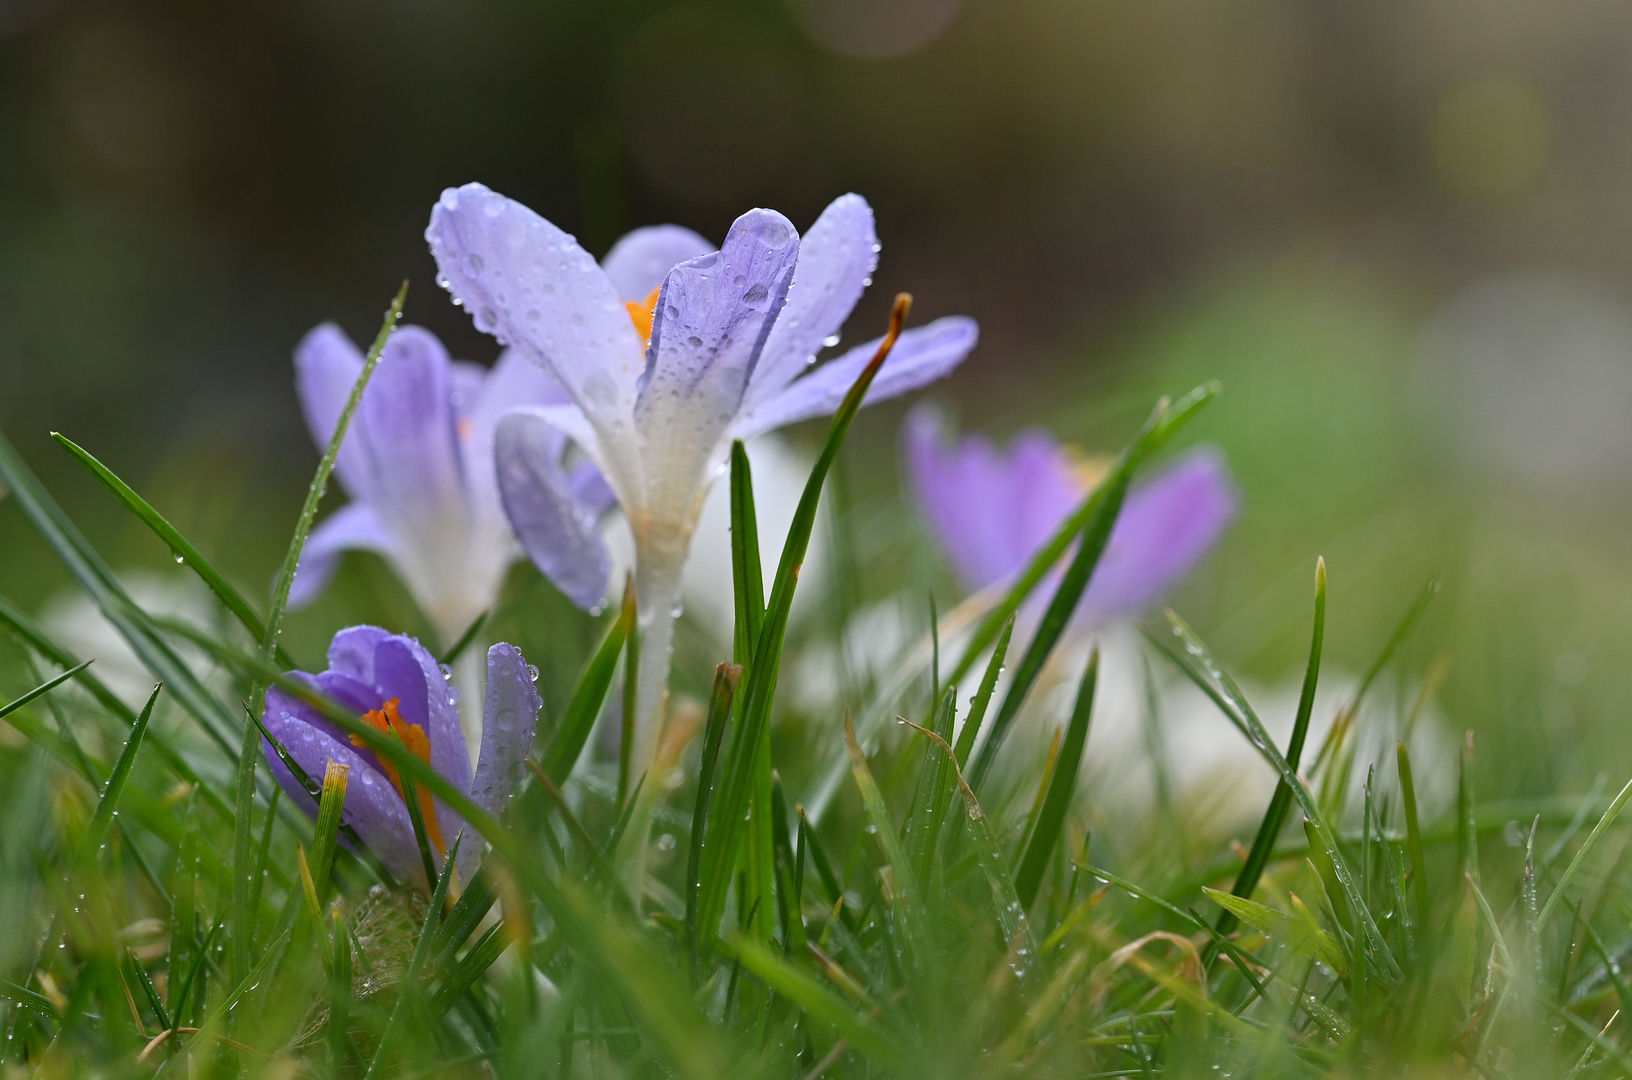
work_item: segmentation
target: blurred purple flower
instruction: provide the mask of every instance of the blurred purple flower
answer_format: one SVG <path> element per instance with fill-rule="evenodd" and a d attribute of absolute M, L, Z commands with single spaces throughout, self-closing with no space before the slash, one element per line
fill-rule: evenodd
<path fill-rule="evenodd" d="M 719 252 L 695 233 L 673 226 L 637 230 L 619 242 L 600 266 L 570 236 L 526 207 L 475 183 L 443 192 L 426 233 L 444 284 L 479 326 L 555 375 L 572 403 L 513 411 L 499 423 L 496 448 L 501 491 L 513 525 L 528 553 L 557 552 L 553 565 L 539 565 L 576 599 L 598 598 L 605 584 L 605 546 L 538 458 L 551 430 L 566 432 L 598 467 L 622 504 L 633 534 L 644 646 L 635 760 L 643 770 L 656 746 L 656 705 L 664 692 L 680 578 L 703 499 L 726 459 L 731 442 L 834 411 L 879 344 L 869 341 L 808 372 L 818 352 L 832 344 L 876 267 L 878 248 L 871 209 L 861 197 L 847 194 L 831 203 L 803 238 L 786 218 L 772 210 L 754 209 L 735 220 Z M 961 362 L 978 337 L 973 320 L 953 316 L 905 332 L 870 390 L 868 402 L 895 396 L 937 379 Z"/>
<path fill-rule="evenodd" d="M 922 409 L 909 416 L 905 429 L 905 457 L 912 491 L 960 580 L 973 591 L 1007 580 L 1022 569 L 1080 503 L 1096 478 L 1045 432 L 1029 431 L 1016 438 L 1005 455 L 980 436 L 967 436 L 951 446 L 944 445 L 940 422 L 933 413 Z M 1225 465 L 1216 453 L 1201 448 L 1184 456 L 1130 492 L 1075 616 L 1080 623 L 1098 624 L 1149 605 L 1187 574 L 1215 543 L 1234 515 L 1236 502 Z"/>
<path fill-rule="evenodd" d="M 447 645 L 483 611 L 491 608 L 509 565 L 521 554 L 501 506 L 494 466 L 494 431 L 501 412 L 518 405 L 560 404 L 568 398 L 548 374 L 512 350 L 506 351 L 492 369 L 450 359 L 439 339 L 424 329 L 407 325 L 390 337 L 342 444 L 335 471 L 353 501 L 324 520 L 310 535 L 290 597 L 292 605 L 306 604 L 324 589 L 345 549 L 368 549 L 381 555 L 393 566 Z M 325 448 L 364 362 L 363 354 L 337 327 L 326 323 L 308 333 L 295 354 L 297 388 L 308 428 L 320 448 Z M 539 450 L 539 468 L 554 469 L 576 512 L 590 521 L 611 505 L 611 493 L 587 462 L 567 474 L 561 463 L 566 437 L 558 436 Z"/>
<path fill-rule="evenodd" d="M 350 709 L 380 731 L 394 730 L 408 749 L 495 817 L 503 811 L 532 745 L 542 701 L 534 685 L 534 673 L 516 647 L 501 642 L 489 648 L 481 751 L 474 775 L 459 720 L 457 700 L 435 658 L 415 640 L 370 626 L 355 626 L 336 633 L 328 652 L 329 669 L 321 674 L 294 673 L 297 677 Z M 321 779 L 330 760 L 351 767 L 342 816 L 393 875 L 406 880 L 423 881 L 423 868 L 397 769 L 304 702 L 276 687 L 268 690 L 263 723 L 309 776 Z M 422 787 L 417 789 L 428 835 L 438 861 L 464 821 Z M 295 803 L 315 818 L 316 805 L 264 739 L 270 770 Z M 469 836 L 461 846 L 460 872 L 467 880 L 479 845 Z"/>

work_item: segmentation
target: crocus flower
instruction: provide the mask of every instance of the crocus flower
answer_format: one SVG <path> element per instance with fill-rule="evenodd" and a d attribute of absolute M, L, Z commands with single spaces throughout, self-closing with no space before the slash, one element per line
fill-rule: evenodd
<path fill-rule="evenodd" d="M 939 419 L 929 411 L 912 413 L 905 428 L 905 458 L 911 489 L 957 576 L 973 591 L 1001 582 L 1020 572 L 1079 504 L 1097 478 L 1044 431 L 1029 431 L 1017 437 L 1005 453 L 980 436 L 967 436 L 951 446 L 944 445 Z M 1130 491 L 1075 616 L 1079 623 L 1096 625 L 1147 606 L 1190 571 L 1216 541 L 1234 515 L 1235 500 L 1224 464 L 1214 452 L 1194 450 Z"/>
<path fill-rule="evenodd" d="M 735 220 L 718 252 L 698 235 L 672 226 L 638 231 L 621 240 L 601 266 L 570 236 L 523 205 L 474 183 L 442 193 L 426 233 L 445 286 L 484 329 L 556 376 L 572 403 L 512 412 L 498 426 L 496 448 L 501 491 L 522 545 L 569 594 L 583 599 L 605 588 L 602 539 L 563 488 L 544 451 L 551 428 L 567 433 L 604 476 L 624 509 L 634 540 L 643 644 L 633 759 L 640 770 L 652 759 L 682 570 L 703 499 L 726 459 L 731 441 L 832 412 L 879 346 L 865 343 L 810 371 L 815 355 L 831 344 L 870 278 L 879 252 L 870 207 L 858 195 L 845 195 L 829 205 L 804 237 L 774 210 L 754 209 Z M 872 402 L 922 386 L 956 367 L 977 340 L 974 321 L 952 316 L 904 333 L 867 395 Z"/>
<path fill-rule="evenodd" d="M 516 647 L 501 642 L 489 648 L 481 749 L 474 775 L 459 720 L 458 699 L 434 657 L 415 640 L 370 626 L 355 626 L 336 633 L 328 652 L 329 669 L 319 674 L 294 673 L 300 679 L 350 709 L 380 732 L 394 731 L 406 748 L 492 815 L 500 815 L 519 779 L 524 758 L 530 752 L 542 701 L 533 683 L 534 673 Z M 423 883 L 423 865 L 397 769 L 303 701 L 274 686 L 267 694 L 264 724 L 309 776 L 321 779 L 330 760 L 351 767 L 342 817 L 395 877 Z M 424 787 L 416 789 L 427 833 L 437 864 L 464 824 L 461 819 Z M 297 805 L 315 818 L 316 805 L 266 741 L 262 742 L 273 774 Z M 460 871 L 467 880 L 478 846 L 469 835 L 461 844 Z"/>
<path fill-rule="evenodd" d="M 501 506 L 493 461 L 494 430 L 501 412 L 516 405 L 564 404 L 567 396 L 547 373 L 513 351 L 505 352 L 492 369 L 452 360 L 438 339 L 424 329 L 407 325 L 391 335 L 342 442 L 335 472 L 353 501 L 324 520 L 310 535 L 291 593 L 291 604 L 307 603 L 324 589 L 345 549 L 368 549 L 381 555 L 392 565 L 447 646 L 483 611 L 491 608 L 509 565 L 521 554 Z M 308 428 L 320 449 L 325 448 L 362 367 L 364 356 L 336 326 L 324 323 L 305 336 L 295 355 L 297 389 Z M 611 496 L 590 464 L 584 463 L 559 481 L 582 515 L 592 518 L 610 506 Z M 552 445 L 557 468 L 567 440 L 559 435 Z"/>

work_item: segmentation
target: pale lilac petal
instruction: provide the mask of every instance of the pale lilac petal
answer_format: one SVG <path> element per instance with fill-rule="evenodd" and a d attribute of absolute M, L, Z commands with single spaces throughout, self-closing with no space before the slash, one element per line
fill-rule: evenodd
<path fill-rule="evenodd" d="M 502 522 L 503 518 L 494 465 L 494 440 L 497 423 L 505 411 L 525 406 L 566 405 L 569 400 L 564 389 L 547 371 L 514 349 L 506 349 L 491 370 L 482 372 L 483 378 L 475 393 L 470 410 L 462 419 L 457 431 L 471 499 L 481 517 Z"/>
<path fill-rule="evenodd" d="M 644 373 L 634 413 L 651 453 L 654 441 L 683 436 L 688 444 L 710 448 L 736 413 L 747 383 L 774 322 L 785 301 L 799 253 L 799 234 L 786 218 L 771 210 L 752 210 L 736 219 L 719 253 L 705 255 L 675 267 L 666 278 L 656 308 Z"/>
<path fill-rule="evenodd" d="M 643 366 L 642 343 L 615 287 L 599 265 L 567 234 L 531 210 L 475 183 L 445 191 L 434 208 L 426 234 L 446 288 L 471 312 L 478 328 L 512 345 L 552 372 L 585 413 L 612 425 L 628 413 Z"/>
<path fill-rule="evenodd" d="M 388 778 L 378 768 L 372 754 L 355 748 L 318 721 L 316 710 L 274 686 L 268 693 L 263 723 L 308 775 L 320 783 L 330 759 L 350 767 L 343 817 L 394 876 L 411 880 L 423 877 L 417 845 L 405 805 Z M 271 773 L 300 809 L 315 820 L 317 806 L 272 749 L 269 742 L 262 741 Z"/>
<path fill-rule="evenodd" d="M 319 451 L 325 452 L 335 427 L 364 364 L 364 356 L 339 328 L 331 323 L 325 323 L 311 330 L 301 341 L 295 350 L 296 389 L 306 424 Z M 367 499 L 370 495 L 363 442 L 366 437 L 359 434 L 354 425 L 347 433 L 336 461 L 335 471 L 342 485 L 353 498 Z"/>
<path fill-rule="evenodd" d="M 542 700 L 534 684 L 537 670 L 530 667 L 518 649 L 506 643 L 497 643 L 488 650 L 486 693 L 481 750 L 470 792 L 473 801 L 494 817 L 501 815 L 522 778 L 525 760 L 532 749 Z"/>
<path fill-rule="evenodd" d="M 375 653 L 378 645 L 392 636 L 389 631 L 370 625 L 358 625 L 343 629 L 335 634 L 331 641 L 327 656 L 330 670 L 349 676 L 372 687 L 376 684 L 374 667 Z"/>
<path fill-rule="evenodd" d="M 449 364 L 448 378 L 451 404 L 456 426 L 468 420 L 481 400 L 483 388 L 488 380 L 489 370 L 481 365 L 470 361 L 452 360 Z"/>
<path fill-rule="evenodd" d="M 395 553 L 396 540 L 365 503 L 354 502 L 334 512 L 312 530 L 303 548 L 296 575 L 291 585 L 287 606 L 293 609 L 306 605 L 323 592 L 339 564 L 342 553 L 348 550 L 366 550 L 390 557 Z"/>
<path fill-rule="evenodd" d="M 1200 449 L 1174 463 L 1129 494 L 1076 616 L 1081 620 L 1097 623 L 1112 616 L 1133 612 L 1150 605 L 1191 570 L 1212 547 L 1235 515 L 1236 499 L 1227 471 L 1218 454 Z"/>
<path fill-rule="evenodd" d="M 618 240 L 600 264 L 624 301 L 640 302 L 661 285 L 671 269 L 683 262 L 717 250 L 716 246 L 691 230 L 677 225 L 661 225 L 636 229 Z"/>
<path fill-rule="evenodd" d="M 864 406 L 918 389 L 946 375 L 962 361 L 978 340 L 978 326 L 972 319 L 953 315 L 904 332 L 869 389 Z M 831 415 L 876 353 L 882 338 L 855 348 L 833 360 L 828 361 L 741 417 L 732 427 L 732 437 L 745 440 L 802 420 Z"/>
<path fill-rule="evenodd" d="M 1030 432 L 1018 437 L 1007 458 L 982 437 L 967 436 L 952 446 L 944 446 L 940 425 L 932 410 L 920 409 L 909 415 L 904 431 L 907 472 L 914 496 L 959 578 L 969 589 L 979 589 L 1019 572 L 1081 498 L 1081 489 L 1052 440 L 1042 433 Z"/>
<path fill-rule="evenodd" d="M 559 435 L 536 410 L 520 410 L 504 415 L 498 426 L 495 444 L 495 459 L 501 496 L 512 527 L 525 550 L 541 572 L 572 601 L 585 609 L 595 606 L 604 596 L 611 560 L 596 524 L 595 517 L 571 495 L 561 469 Z"/>
<path fill-rule="evenodd" d="M 618 504 L 617 496 L 598 469 L 590 461 L 580 461 L 567 471 L 566 485 L 573 498 L 593 517 L 598 518 Z"/>
<path fill-rule="evenodd" d="M 770 398 L 805 371 L 829 338 L 834 341 L 876 269 L 879 249 L 871 207 L 860 195 L 847 194 L 833 201 L 801 239 L 796 272 L 786 304 L 768 339 L 747 396 L 750 407 Z"/>
<path fill-rule="evenodd" d="M 449 357 L 435 336 L 417 326 L 402 327 L 390 337 L 364 394 L 353 423 L 364 435 L 362 462 L 368 473 L 368 503 L 399 532 L 408 537 L 463 510 L 464 481 L 456 444 Z"/>

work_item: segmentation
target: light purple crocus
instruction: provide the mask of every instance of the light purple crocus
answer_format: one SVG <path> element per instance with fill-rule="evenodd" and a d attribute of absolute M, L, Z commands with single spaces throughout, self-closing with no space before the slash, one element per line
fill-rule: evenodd
<path fill-rule="evenodd" d="M 911 413 L 905 428 L 905 456 L 910 487 L 956 575 L 972 591 L 1003 582 L 1020 572 L 1082 501 L 1097 478 L 1045 432 L 1034 430 L 1018 436 L 1005 453 L 980 436 L 967 436 L 948 446 L 938 417 L 927 409 Z M 1193 450 L 1129 492 L 1105 550 L 1075 613 L 1078 624 L 1096 625 L 1146 607 L 1185 576 L 1213 545 L 1234 516 L 1236 501 L 1224 463 L 1214 451 Z"/>
<path fill-rule="evenodd" d="M 521 553 L 502 509 L 494 466 L 494 431 L 501 413 L 516 406 L 561 404 L 568 400 L 560 386 L 544 371 L 511 349 L 490 369 L 452 359 L 434 334 L 408 325 L 391 335 L 348 429 L 336 463 L 336 474 L 353 501 L 324 520 L 310 535 L 290 597 L 292 606 L 307 603 L 324 589 L 345 549 L 373 550 L 390 562 L 445 644 L 451 644 L 482 611 L 491 609 L 508 568 Z M 305 336 L 295 354 L 297 390 L 309 430 L 320 449 L 325 448 L 365 361 L 361 352 L 336 326 L 324 323 Z M 540 468 L 553 468 L 578 513 L 591 521 L 611 505 L 611 493 L 586 461 L 569 473 L 563 467 L 564 435 L 540 451 Z"/>
<path fill-rule="evenodd" d="M 487 652 L 486 694 L 480 755 L 473 774 L 459 719 L 458 700 L 433 656 L 414 639 L 370 626 L 355 626 L 336 633 L 328 652 L 329 669 L 317 675 L 298 672 L 293 675 L 350 709 L 380 731 L 394 730 L 407 748 L 493 816 L 501 814 L 520 778 L 524 760 L 531 749 L 542 701 L 534 685 L 534 673 L 516 647 L 500 642 Z M 423 864 L 396 769 L 303 701 L 275 686 L 267 692 L 264 724 L 308 775 L 320 781 L 330 760 L 350 767 L 343 817 L 392 874 L 401 879 L 424 883 Z M 436 864 L 465 823 L 423 787 L 418 792 Z M 272 773 L 294 802 L 315 818 L 316 805 L 264 738 L 263 745 Z M 467 881 L 479 846 L 475 837 L 467 836 L 460 846 L 459 871 Z"/>
<path fill-rule="evenodd" d="M 861 197 L 847 194 L 830 204 L 802 239 L 787 217 L 770 210 L 754 209 L 736 219 L 719 250 L 696 234 L 673 226 L 638 230 L 617 243 L 602 266 L 558 227 L 522 205 L 475 183 L 443 192 L 426 231 L 444 285 L 484 329 L 553 374 L 572 403 L 514 411 L 499 423 L 496 448 L 502 495 L 521 543 L 560 584 L 604 587 L 604 545 L 544 463 L 550 431 L 564 431 L 597 466 L 622 505 L 633 535 L 643 644 L 633 759 L 639 772 L 652 760 L 683 566 L 703 499 L 725 463 L 731 442 L 833 412 L 880 344 L 871 340 L 810 371 L 817 354 L 832 344 L 876 267 L 878 248 L 871 209 Z M 968 318 L 950 317 L 904 332 L 868 394 L 869 403 L 903 393 L 940 378 L 960 362 L 976 342 L 977 326 Z"/>

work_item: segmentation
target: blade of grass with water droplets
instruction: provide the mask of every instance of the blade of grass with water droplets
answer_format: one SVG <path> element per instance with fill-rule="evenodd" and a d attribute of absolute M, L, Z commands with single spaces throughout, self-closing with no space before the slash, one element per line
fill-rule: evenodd
<path fill-rule="evenodd" d="M 162 688 L 161 684 L 155 686 L 130 733 L 102 791 L 83 840 L 85 857 L 94 858 L 108 834 L 120 798 L 125 788 Z"/>
<path fill-rule="evenodd" d="M 51 437 L 73 457 L 169 548 L 178 562 L 185 564 L 203 581 L 258 643 L 265 637 L 265 626 L 241 595 L 183 535 L 140 495 L 98 459 L 61 433 L 51 432 Z M 299 666 L 280 645 L 277 660 L 287 668 L 293 669 Z"/>
<path fill-rule="evenodd" d="M 740 665 L 721 663 L 717 668 L 705 729 L 704 744 L 700 764 L 689 845 L 686 884 L 686 921 L 688 941 L 694 977 L 698 962 L 698 901 L 703 848 L 716 786 L 715 773 L 725 729 L 731 715 L 732 703 L 741 673 Z"/>
<path fill-rule="evenodd" d="M 1544 927 L 1551 914 L 1565 894 L 1566 889 L 1580 870 L 1588 856 L 1593 851 L 1632 797 L 1632 780 L 1629 780 L 1617 795 L 1568 865 L 1535 920 L 1535 929 L 1539 930 Z"/>
<path fill-rule="evenodd" d="M 823 485 L 867 391 L 898 339 L 911 305 L 911 297 L 900 293 L 892 308 L 889 330 L 871 361 L 862 371 L 831 420 L 826 439 L 809 476 L 790 525 L 771 590 L 771 597 L 741 687 L 740 724 L 732 743 L 745 751 L 728 759 L 719 790 L 717 812 L 712 815 L 709 843 L 704 852 L 703 888 L 699 904 L 699 932 L 706 945 L 722 915 L 730 876 L 728 868 L 735 863 L 741 825 L 753 794 L 757 756 L 746 751 L 761 740 L 776 691 L 786 630 L 797 581 L 816 521 Z"/>
<path fill-rule="evenodd" d="M 258 657 L 266 665 L 274 659 L 288 600 L 299 561 L 349 426 L 388 340 L 400 319 L 409 284 L 405 280 L 385 313 L 380 330 L 368 351 L 312 478 L 273 591 Z M 233 850 L 232 917 L 229 930 L 232 970 L 239 979 L 248 968 L 254 928 L 254 914 L 248 902 L 253 888 L 251 819 L 259 754 L 257 727 L 244 724 L 238 757 Z M 256 680 L 250 692 L 251 711 L 258 716 L 264 709 L 266 683 Z M 411 814 L 415 808 L 411 797 L 408 804 Z"/>
<path fill-rule="evenodd" d="M 1287 762 L 1294 770 L 1298 767 L 1311 719 L 1322 658 L 1326 599 L 1326 574 L 1324 560 L 1317 557 L 1313 627 L 1311 645 L 1297 711 L 1286 755 Z M 1248 856 L 1231 889 L 1231 896 L 1250 899 L 1273 853 L 1274 845 L 1282 830 L 1292 801 L 1292 792 L 1284 781 L 1278 781 Z M 1214 929 L 1220 937 L 1227 936 L 1236 926 L 1236 915 L 1225 907 Z M 1216 949 L 1210 944 L 1207 959 L 1216 953 Z"/>
<path fill-rule="evenodd" d="M 1042 808 L 1015 877 L 1015 888 L 1021 904 L 1030 910 L 1064 827 L 1088 735 L 1100 663 L 1100 651 L 1096 642 L 1081 681 L 1076 701 Z"/>
<path fill-rule="evenodd" d="M 1336 835 L 1326 822 L 1315 799 L 1298 774 L 1276 747 L 1262 723 L 1235 683 L 1222 669 L 1203 642 L 1177 614 L 1169 610 L 1167 614 L 1176 634 L 1218 687 L 1236 722 L 1247 731 L 1250 741 L 1287 784 L 1308 819 L 1322 849 L 1331 860 L 1334 874 L 1366 941 L 1368 956 L 1390 986 L 1397 986 L 1403 976 L 1361 894 L 1356 880 L 1341 852 Z"/>
<path fill-rule="evenodd" d="M 567 781 L 599 716 L 614 675 L 619 655 L 634 624 L 636 607 L 632 576 L 627 582 L 619 614 L 612 622 L 603 641 L 580 675 L 566 706 L 551 733 L 541 757 L 544 769 L 558 786 Z"/>

